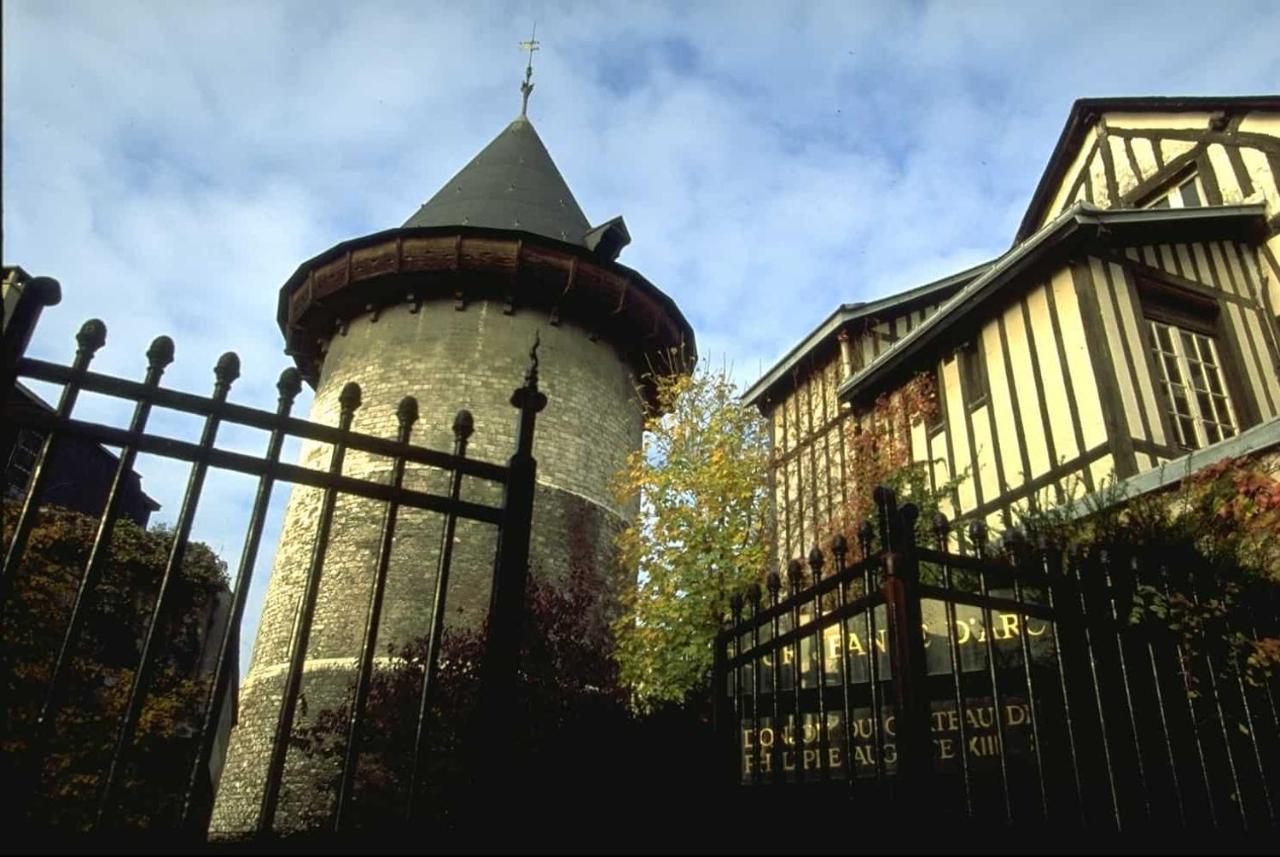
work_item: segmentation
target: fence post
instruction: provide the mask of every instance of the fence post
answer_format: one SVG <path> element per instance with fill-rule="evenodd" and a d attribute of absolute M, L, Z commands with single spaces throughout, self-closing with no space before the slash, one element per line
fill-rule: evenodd
<path fill-rule="evenodd" d="M 510 401 L 519 411 L 515 454 L 510 458 L 503 500 L 503 518 L 498 538 L 488 618 L 488 635 L 481 678 L 480 751 L 481 768 L 476 772 L 477 779 L 488 787 L 513 786 L 503 769 L 515 748 L 508 715 L 514 704 L 525 599 L 536 472 L 536 461 L 532 454 L 536 416 L 546 406 L 547 398 L 538 388 L 538 342 L 535 338 L 523 387 L 515 389 Z"/>
<path fill-rule="evenodd" d="M 11 306 L 6 293 L 3 327 L 3 335 L 0 339 L 0 389 L 6 409 L 16 379 L 18 362 L 22 359 L 44 308 L 61 302 L 61 288 L 57 280 L 49 277 L 34 277 L 19 283 L 15 282 L 10 288 L 17 291 L 17 297 Z"/>
<path fill-rule="evenodd" d="M 1049 607 L 1053 611 L 1057 664 L 1063 704 L 1062 709 L 1081 824 L 1089 827 L 1101 820 L 1098 816 L 1104 812 L 1111 817 L 1102 826 L 1118 826 L 1117 797 L 1109 777 L 1104 772 L 1110 769 L 1109 759 L 1101 765 L 1099 757 L 1107 755 L 1108 749 L 1103 724 L 1098 718 L 1090 677 L 1093 656 L 1086 630 L 1086 618 L 1082 610 L 1078 568 L 1085 556 L 1078 549 L 1068 553 L 1060 546 L 1041 536 L 1036 546 L 1048 583 Z"/>
<path fill-rule="evenodd" d="M 919 587 L 919 576 L 914 541 L 914 528 L 919 509 L 908 503 L 899 512 L 893 490 L 879 486 L 874 495 L 878 510 L 885 551 L 885 572 L 881 590 L 887 609 L 890 666 L 892 675 L 895 707 L 895 741 L 900 781 L 913 786 L 923 784 L 931 772 L 932 752 L 926 679 L 926 663 L 921 629 L 922 621 Z"/>

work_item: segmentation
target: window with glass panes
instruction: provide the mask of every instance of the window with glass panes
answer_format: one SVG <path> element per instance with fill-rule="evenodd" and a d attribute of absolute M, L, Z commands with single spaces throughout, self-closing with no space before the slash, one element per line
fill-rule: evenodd
<path fill-rule="evenodd" d="M 1175 208 L 1196 207 L 1204 205 L 1205 194 L 1202 181 L 1197 173 L 1191 173 L 1142 207 L 1149 208 Z"/>
<path fill-rule="evenodd" d="M 33 430 L 19 429 L 5 472 L 6 497 L 20 497 L 24 495 L 44 438 Z"/>
<path fill-rule="evenodd" d="M 1182 448 L 1196 449 L 1236 435 L 1238 425 L 1233 407 L 1225 385 L 1216 343 L 1211 336 L 1165 322 L 1149 319 L 1153 353 L 1175 437 Z"/>

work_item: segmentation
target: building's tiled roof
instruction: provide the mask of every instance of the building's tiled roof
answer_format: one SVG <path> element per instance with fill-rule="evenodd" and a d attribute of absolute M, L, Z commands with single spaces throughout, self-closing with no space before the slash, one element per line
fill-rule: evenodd
<path fill-rule="evenodd" d="M 1040 217 L 1062 173 L 1067 167 L 1088 130 L 1101 114 L 1112 112 L 1151 112 L 1280 110 L 1280 95 L 1209 97 L 1184 96 L 1162 97 L 1155 96 L 1082 98 L 1075 101 L 1054 149 L 1033 193 L 1015 238 L 1015 242 L 1025 240 L 1035 231 Z"/>
<path fill-rule="evenodd" d="M 993 262 L 985 262 L 981 264 L 944 278 L 872 301 L 841 305 L 808 335 L 789 351 L 743 394 L 742 401 L 749 406 L 775 393 L 777 388 L 786 382 L 791 373 L 807 355 L 851 322 L 886 315 L 893 315 L 907 305 L 922 303 L 936 303 L 944 300 L 969 281 L 983 273 Z"/>
<path fill-rule="evenodd" d="M 956 293 L 931 316 L 841 385 L 837 393 L 841 400 L 872 395 L 888 376 L 902 369 L 905 363 L 943 335 L 1032 265 L 1043 261 L 1050 252 L 1076 247 L 1080 240 L 1101 234 L 1114 235 L 1122 233 L 1137 243 L 1186 240 L 1189 233 L 1207 236 L 1264 227 L 1265 207 L 1259 204 L 1172 209 L 1104 210 L 1088 203 L 1077 203 L 1032 236 L 1014 247 Z"/>
<path fill-rule="evenodd" d="M 522 231 L 585 247 L 585 237 L 591 227 L 530 121 L 523 116 L 516 119 L 404 223 L 405 227 L 432 226 L 477 226 Z"/>

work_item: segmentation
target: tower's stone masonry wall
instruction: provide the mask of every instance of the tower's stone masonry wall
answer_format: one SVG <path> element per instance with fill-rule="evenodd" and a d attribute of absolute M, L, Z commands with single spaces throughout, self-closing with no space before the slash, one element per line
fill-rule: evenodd
<path fill-rule="evenodd" d="M 549 400 L 538 420 L 534 448 L 538 469 L 530 564 L 534 575 L 561 581 L 573 566 L 584 567 L 601 576 L 602 596 L 616 585 L 613 539 L 635 510 L 617 507 L 609 483 L 640 443 L 643 421 L 634 376 L 607 341 L 594 341 L 568 321 L 552 327 L 545 313 L 529 310 L 506 315 L 501 304 L 479 301 L 458 312 L 451 301 L 423 305 L 416 314 L 403 306 L 351 320 L 347 333 L 331 340 L 310 419 L 336 425 L 340 390 L 350 380 L 360 384 L 364 398 L 353 423 L 354 430 L 386 437 L 397 435 L 396 407 L 405 394 L 417 397 L 421 415 L 410 440 L 417 444 L 450 451 L 454 414 L 465 406 L 476 420 L 467 456 L 504 464 L 513 452 L 517 412 L 507 400 L 522 382 L 535 334 L 539 334 L 540 386 Z M 256 820 L 288 657 L 288 642 L 310 561 L 322 495 L 319 489 L 296 487 L 290 497 L 250 669 L 240 693 L 240 713 L 216 800 L 211 831 L 222 838 L 252 829 Z M 344 700 L 364 633 L 383 514 L 380 502 L 342 495 L 338 502 L 308 650 L 308 666 L 303 688 L 308 714 L 299 713 L 299 723 Z M 428 630 L 443 517 L 402 508 L 392 553 L 378 649 L 423 635 Z M 451 568 L 447 622 L 476 625 L 487 609 L 497 530 L 489 525 L 459 521 Z M 300 754 L 291 751 L 276 828 L 295 826 L 302 806 L 299 798 L 321 773 L 302 769 Z M 390 461 L 349 451 L 343 473 L 386 482 Z M 444 494 L 448 475 L 410 467 L 405 486 Z M 500 486 L 468 478 L 463 485 L 463 499 L 497 505 L 502 499 Z M 309 443 L 302 446 L 301 464 L 327 470 L 331 447 Z M 602 619 L 610 598 L 601 598 Z"/>

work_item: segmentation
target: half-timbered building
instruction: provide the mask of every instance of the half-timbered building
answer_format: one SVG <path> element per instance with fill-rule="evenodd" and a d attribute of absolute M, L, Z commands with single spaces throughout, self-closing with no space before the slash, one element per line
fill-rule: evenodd
<path fill-rule="evenodd" d="M 769 420 L 775 450 L 771 481 L 780 558 L 801 555 L 841 512 L 850 489 L 850 430 L 876 399 L 923 373 L 935 379 L 937 416 L 910 427 L 910 457 L 924 464 L 932 486 L 948 488 L 943 510 L 951 517 L 1007 526 L 1031 503 L 1056 504 L 1161 469 L 1173 475 L 1210 455 L 1280 445 L 1280 96 L 1227 98 L 1107 98 L 1076 101 L 1009 251 L 988 263 L 880 300 L 841 306 L 755 383 L 745 395 Z"/>

